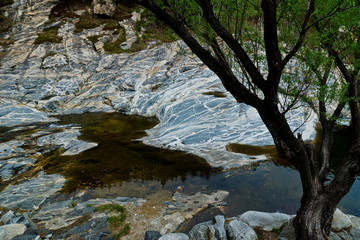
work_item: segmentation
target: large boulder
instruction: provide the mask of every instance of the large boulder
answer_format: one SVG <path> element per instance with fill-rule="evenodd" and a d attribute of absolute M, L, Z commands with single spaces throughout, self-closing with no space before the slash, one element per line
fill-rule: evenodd
<path fill-rule="evenodd" d="M 289 215 L 280 213 L 269 213 L 253 211 L 249 211 L 244 213 L 240 216 L 240 220 L 241 220 L 246 223 L 253 228 L 256 227 L 260 227 L 264 229 L 266 231 L 270 231 L 274 229 L 279 229 L 290 220 L 291 217 Z"/>
<path fill-rule="evenodd" d="M 227 229 L 228 239 L 231 240 L 256 240 L 258 239 L 255 231 L 248 225 L 240 220 L 234 220 L 227 224 Z"/>

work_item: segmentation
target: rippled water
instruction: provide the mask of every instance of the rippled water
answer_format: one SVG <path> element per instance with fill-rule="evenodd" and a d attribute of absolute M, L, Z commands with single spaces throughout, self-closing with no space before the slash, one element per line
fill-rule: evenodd
<path fill-rule="evenodd" d="M 146 198 L 146 196 L 160 190 L 166 190 L 175 191 L 180 185 L 184 193 L 191 194 L 200 191 L 225 190 L 231 192 L 225 201 L 229 204 L 223 208 L 225 213 L 228 217 L 237 215 L 249 210 L 265 211 L 272 212 L 277 211 L 295 215 L 299 205 L 302 189 L 298 172 L 290 167 L 278 164 L 272 161 L 261 162 L 256 165 L 225 171 L 212 168 L 202 158 L 182 152 L 160 149 L 145 145 L 136 140 L 146 135 L 145 130 L 154 126 L 158 123 L 156 119 L 116 114 L 90 113 L 88 114 L 60 116 L 61 124 L 72 124 L 81 126 L 82 132 L 81 139 L 99 143 L 97 147 L 75 156 L 60 156 L 56 153 L 48 157 L 44 169 L 49 173 L 61 173 L 68 179 L 63 191 L 68 194 L 85 189 L 88 197 L 110 197 L 117 196 L 140 197 Z M 344 212 L 360 216 L 360 185 L 358 180 L 349 193 L 342 201 L 340 207 Z M 194 221 L 202 221 L 207 220 L 206 213 L 197 217 Z"/>

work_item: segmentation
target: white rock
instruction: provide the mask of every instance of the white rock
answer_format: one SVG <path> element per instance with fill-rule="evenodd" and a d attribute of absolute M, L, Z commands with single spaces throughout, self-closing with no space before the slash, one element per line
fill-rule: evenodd
<path fill-rule="evenodd" d="M 19 235 L 23 234 L 26 230 L 26 226 L 23 224 L 10 224 L 8 225 L 4 225 L 0 226 L 0 239 L 5 240 L 10 240 Z"/>
<path fill-rule="evenodd" d="M 257 240 L 257 236 L 255 232 L 250 226 L 243 222 L 239 220 L 234 220 L 227 224 L 227 231 L 229 238 L 229 240 Z"/>
<path fill-rule="evenodd" d="M 244 213 L 240 216 L 240 220 L 246 223 L 253 228 L 257 226 L 262 227 L 265 231 L 270 231 L 275 228 L 277 229 L 281 227 L 284 223 L 287 223 L 290 219 L 291 218 L 289 215 L 280 213 L 269 213 L 253 211 L 249 211 Z"/>
<path fill-rule="evenodd" d="M 159 238 L 159 240 L 189 240 L 189 238 L 186 234 L 182 233 L 169 233 L 171 234 L 167 234 Z"/>
<path fill-rule="evenodd" d="M 332 224 L 332 230 L 336 232 L 338 232 L 344 229 L 350 228 L 352 226 L 352 222 L 349 216 L 348 216 L 341 211 L 342 210 L 336 209 L 336 211 L 334 212 Z"/>

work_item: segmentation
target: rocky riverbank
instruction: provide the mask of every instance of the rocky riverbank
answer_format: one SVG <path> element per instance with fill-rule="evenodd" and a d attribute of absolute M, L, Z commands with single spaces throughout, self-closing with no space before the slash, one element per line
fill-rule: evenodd
<path fill-rule="evenodd" d="M 0 34 L 0 129 L 1 133 L 0 150 L 0 164 L 1 190 L 0 195 L 1 215 L 0 238 L 7 239 L 18 236 L 14 239 L 111 239 L 108 220 L 114 213 L 94 211 L 97 207 L 110 204 L 124 206 L 127 212 L 127 220 L 133 229 L 123 239 L 155 239 L 163 235 L 162 239 L 184 239 L 189 238 L 204 239 L 205 234 L 215 239 L 227 235 L 230 239 L 253 238 L 255 232 L 248 227 L 258 226 L 240 217 L 226 220 L 219 215 L 214 221 L 196 226 L 188 236 L 179 234 L 165 235 L 176 230 L 183 222 L 209 206 L 214 206 L 220 210 L 228 193 L 221 190 L 210 193 L 198 193 L 194 195 L 186 195 L 179 190 L 159 193 L 146 199 L 130 198 L 123 196 L 107 199 L 94 197 L 90 199 L 80 191 L 66 199 L 53 201 L 64 185 L 65 177 L 55 174 L 46 174 L 38 163 L 38 159 L 53 150 L 61 148 L 62 155 L 75 155 L 98 144 L 77 139 L 81 134 L 78 126 L 58 125 L 56 115 L 90 112 L 117 112 L 157 117 L 161 123 L 147 131 L 148 136 L 141 139 L 144 143 L 164 148 L 187 151 L 202 157 L 212 166 L 226 169 L 241 166 L 266 159 L 266 155 L 250 156 L 226 151 L 225 146 L 231 142 L 258 145 L 270 145 L 272 140 L 256 112 L 248 106 L 238 103 L 226 92 L 218 78 L 190 53 L 181 41 L 160 44 L 156 41 L 149 42 L 140 52 L 130 50 L 136 42 L 135 22 L 139 20 L 139 12 L 132 12 L 129 19 L 122 20 L 114 27 L 108 27 L 108 22 L 80 30 L 77 24 L 88 11 L 100 14 L 114 14 L 111 1 L 105 1 L 106 5 L 95 0 L 90 8 L 78 6 L 61 18 L 57 0 L 15 0 L 12 4 L 1 8 L 1 14 L 13 24 Z M 304 120 L 308 120 L 299 130 L 305 140 L 314 138 L 316 117 L 301 108 L 290 113 L 292 129 L 296 129 Z M 333 236 L 356 236 L 358 226 L 355 217 L 350 217 L 352 225 L 342 225 Z M 271 214 L 265 219 L 281 216 L 276 225 L 285 226 L 291 216 Z M 109 54 L 109 42 L 123 46 L 123 52 Z M 52 41 L 45 41 L 40 38 L 52 34 Z M 258 227 L 271 226 L 268 222 Z"/>

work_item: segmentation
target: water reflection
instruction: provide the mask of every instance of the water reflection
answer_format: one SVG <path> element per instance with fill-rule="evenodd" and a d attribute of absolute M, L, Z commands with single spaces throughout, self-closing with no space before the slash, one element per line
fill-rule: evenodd
<path fill-rule="evenodd" d="M 199 176 L 209 178 L 210 174 L 219 171 L 213 168 L 202 158 L 179 151 L 173 151 L 151 147 L 135 140 L 145 135 L 145 130 L 157 124 L 157 120 L 152 118 L 147 118 L 136 116 L 129 116 L 120 114 L 90 113 L 79 115 L 69 115 L 57 117 L 61 120 L 60 124 L 81 124 L 82 132 L 80 139 L 98 143 L 98 147 L 89 150 L 74 156 L 61 156 L 59 151 L 54 153 L 43 160 L 45 170 L 49 173 L 60 173 L 67 178 L 67 182 L 64 188 L 64 192 L 71 192 L 77 189 L 87 187 L 108 187 L 115 183 L 120 184 L 125 181 L 130 181 L 134 179 L 140 181 L 155 180 L 159 181 L 163 185 L 168 181 L 180 178 L 184 182 L 188 176 Z"/>

